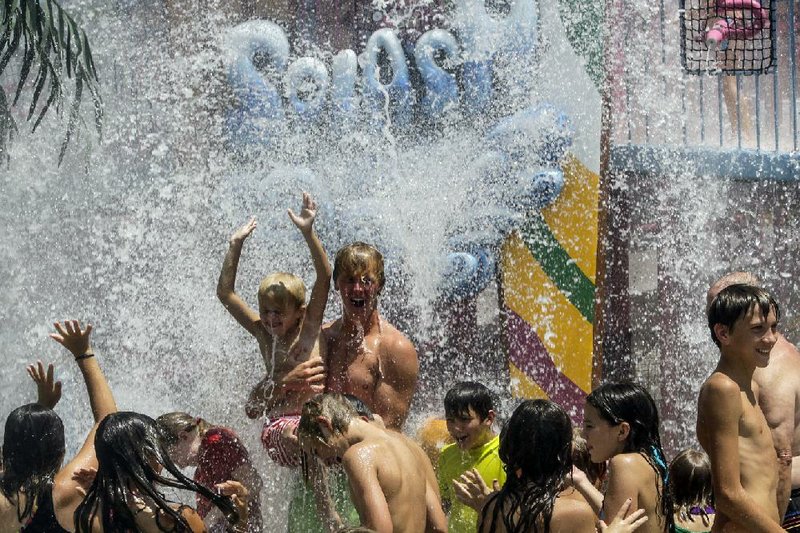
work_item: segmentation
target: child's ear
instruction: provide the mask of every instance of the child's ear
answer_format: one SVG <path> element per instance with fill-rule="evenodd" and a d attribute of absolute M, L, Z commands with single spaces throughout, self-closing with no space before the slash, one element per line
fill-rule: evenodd
<path fill-rule="evenodd" d="M 487 426 L 491 426 L 494 422 L 496 415 L 495 411 L 490 409 L 487 414 L 487 415 L 484 420 L 485 421 Z"/>
<path fill-rule="evenodd" d="M 331 434 L 333 434 L 333 429 L 331 421 L 325 416 L 319 415 L 316 420 L 318 425 L 323 429 L 323 434 L 325 434 L 326 438 Z M 327 434 L 325 433 L 327 429 Z"/>
<path fill-rule="evenodd" d="M 623 442 L 627 439 L 630 434 L 630 423 L 622 421 L 619 425 L 619 429 L 618 438 L 619 442 Z"/>
<path fill-rule="evenodd" d="M 720 323 L 716 323 L 713 327 L 714 333 L 716 337 L 721 344 L 727 344 L 726 340 L 727 341 L 730 334 L 730 328 L 725 325 Z"/>

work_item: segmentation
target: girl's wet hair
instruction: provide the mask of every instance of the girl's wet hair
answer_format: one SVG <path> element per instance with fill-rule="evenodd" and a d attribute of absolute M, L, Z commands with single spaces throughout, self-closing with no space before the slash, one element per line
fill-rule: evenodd
<path fill-rule="evenodd" d="M 641 386 L 631 382 L 605 383 L 591 392 L 586 398 L 586 403 L 594 407 L 602 418 L 614 426 L 626 422 L 630 428 L 623 452 L 628 453 L 639 453 L 643 455 L 662 481 L 663 488 L 657 487 L 659 502 L 659 512 L 663 515 L 668 532 L 672 530 L 673 519 L 672 500 L 668 486 L 668 469 L 660 440 L 658 411 L 655 403 L 648 391 Z"/>
<path fill-rule="evenodd" d="M 53 478 L 60 468 L 65 454 L 64 426 L 59 416 L 53 410 L 35 403 L 20 406 L 10 413 L 6 419 L 3 446 L 3 467 L 0 476 L 0 490 L 10 502 L 17 502 L 17 518 L 21 521 L 32 515 L 34 503 L 46 492 L 52 489 Z M 20 492 L 26 495 L 24 506 L 20 507 L 18 496 Z"/>
<path fill-rule="evenodd" d="M 156 421 L 146 415 L 130 412 L 118 412 L 109 415 L 99 424 L 95 438 L 95 447 L 98 463 L 96 478 L 75 513 L 76 532 L 81 533 L 91 533 L 93 520 L 99 513 L 103 529 L 107 533 L 118 531 L 139 531 L 134 513 L 129 506 L 130 490 L 136 490 L 141 497 L 150 499 L 155 507 L 156 523 L 161 531 L 192 531 L 178 508 L 177 511 L 160 491 L 158 485 L 193 491 L 207 498 L 222 511 L 231 524 L 239 520 L 237 511 L 230 498 L 219 496 L 210 489 L 197 483 L 185 476 L 169 457 L 163 443 L 164 436 Z M 170 527 L 161 524 L 165 514 L 175 523 Z M 171 477 L 164 476 L 158 467 L 162 467 Z"/>
<path fill-rule="evenodd" d="M 508 533 L 549 531 L 555 501 L 572 469 L 571 445 L 572 441 L 572 426 L 570 418 L 560 406 L 548 400 L 528 400 L 521 403 L 515 410 L 501 432 L 500 437 L 499 455 L 504 464 L 507 475 L 506 483 L 501 490 L 490 497 L 481 513 L 479 530 L 496 531 L 500 522 Z"/>
<path fill-rule="evenodd" d="M 670 481 L 670 490 L 675 508 L 690 508 L 696 506 L 703 508 L 707 506 L 713 506 L 713 490 L 710 460 L 705 452 L 692 449 L 687 449 L 680 452 L 669 465 Z"/>
<path fill-rule="evenodd" d="M 456 417 L 468 417 L 470 408 L 479 416 L 481 420 L 485 420 L 489 415 L 489 411 L 494 410 L 494 403 L 492 395 L 489 389 L 482 384 L 475 382 L 459 382 L 447 391 L 444 401 L 445 416 L 449 418 Z"/>
<path fill-rule="evenodd" d="M 774 309 L 776 320 L 780 320 L 780 309 L 774 298 L 766 291 L 758 287 L 747 284 L 733 284 L 720 291 L 711 303 L 708 309 L 708 324 L 712 339 L 716 345 L 721 346 L 714 330 L 715 324 L 722 324 L 731 329 L 737 321 L 746 316 L 751 309 L 758 310 L 762 318 L 766 319 L 771 309 Z"/>

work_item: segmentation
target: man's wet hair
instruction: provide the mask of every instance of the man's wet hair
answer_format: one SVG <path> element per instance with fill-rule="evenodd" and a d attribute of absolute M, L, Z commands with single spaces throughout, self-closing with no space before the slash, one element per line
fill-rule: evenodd
<path fill-rule="evenodd" d="M 470 408 L 483 420 L 489 416 L 489 412 L 495 409 L 493 396 L 489 389 L 481 383 L 464 381 L 458 383 L 448 390 L 444 399 L 445 416 L 448 418 L 457 417 L 469 417 Z"/>
<path fill-rule="evenodd" d="M 374 246 L 361 242 L 354 242 L 340 249 L 335 256 L 332 278 L 335 285 L 341 274 L 346 273 L 349 275 L 363 275 L 370 273 L 375 275 L 378 288 L 382 289 L 385 283 L 384 261 L 383 256 Z"/>
<path fill-rule="evenodd" d="M 708 310 L 708 324 L 712 339 L 718 347 L 721 344 L 714 330 L 715 324 L 722 324 L 731 329 L 737 321 L 744 317 L 753 309 L 757 310 L 764 319 L 768 316 L 770 309 L 774 309 L 776 319 L 780 320 L 780 309 L 774 298 L 766 290 L 747 284 L 733 284 L 720 291 L 711 303 Z"/>

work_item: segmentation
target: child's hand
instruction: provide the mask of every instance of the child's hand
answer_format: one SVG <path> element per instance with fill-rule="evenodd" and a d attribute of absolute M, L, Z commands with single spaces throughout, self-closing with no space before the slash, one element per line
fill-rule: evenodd
<path fill-rule="evenodd" d="M 42 361 L 37 361 L 36 365 L 28 365 L 27 369 L 27 373 L 36 384 L 38 395 L 37 403 L 52 410 L 56 406 L 61 397 L 62 383 L 59 381 L 54 381 L 54 367 L 52 363 L 48 364 L 46 373 Z"/>
<path fill-rule="evenodd" d="M 476 469 L 471 469 L 460 476 L 457 480 L 453 480 L 454 493 L 457 499 L 462 503 L 475 510 L 480 512 L 488 496 L 493 492 L 486 484 Z M 493 491 L 499 491 L 500 487 L 496 478 L 493 482 Z"/>
<path fill-rule="evenodd" d="M 79 321 L 75 320 L 65 320 L 63 326 L 60 322 L 53 323 L 58 333 L 51 333 L 50 337 L 70 351 L 75 358 L 92 353 L 89 341 L 92 329 L 92 325 L 88 323 L 85 330 L 81 330 Z"/>
<path fill-rule="evenodd" d="M 317 211 L 317 204 L 308 193 L 304 192 L 303 195 L 303 206 L 299 215 L 297 215 L 290 209 L 287 210 L 290 218 L 300 231 L 305 234 L 311 231 Z"/>
<path fill-rule="evenodd" d="M 85 496 L 95 479 L 97 472 L 96 468 L 79 468 L 72 473 L 72 480 L 77 482 L 79 486 L 79 491 Z"/>
<path fill-rule="evenodd" d="M 296 366 L 280 380 L 280 385 L 284 390 L 301 392 L 310 391 L 316 393 L 324 392 L 325 382 L 326 379 L 325 368 L 320 358 L 315 358 L 304 362 Z"/>
<path fill-rule="evenodd" d="M 240 244 L 255 230 L 257 226 L 257 222 L 255 217 L 251 217 L 249 221 L 241 227 L 236 230 L 230 239 L 230 244 Z"/>
<path fill-rule="evenodd" d="M 236 525 L 242 525 L 247 523 L 248 519 L 248 499 L 249 493 L 246 487 L 239 481 L 229 480 L 214 486 L 221 495 L 230 497 L 237 509 L 239 515 L 239 519 Z"/>
<path fill-rule="evenodd" d="M 584 471 L 577 467 L 578 466 L 573 465 L 571 477 L 570 475 L 567 479 L 567 483 L 571 483 L 573 487 L 577 488 L 581 485 L 585 483 L 589 483 L 588 478 Z"/>
<path fill-rule="evenodd" d="M 606 525 L 604 521 L 600 520 L 599 525 L 599 529 L 600 533 L 631 533 L 647 521 L 648 517 L 644 516 L 645 512 L 643 509 L 639 509 L 626 517 L 625 516 L 631 505 L 631 499 L 628 498 L 609 525 Z"/>

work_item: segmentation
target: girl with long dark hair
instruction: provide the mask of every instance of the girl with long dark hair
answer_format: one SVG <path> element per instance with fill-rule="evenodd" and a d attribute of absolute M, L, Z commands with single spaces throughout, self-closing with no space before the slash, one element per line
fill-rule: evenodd
<path fill-rule="evenodd" d="M 60 398 L 60 383 L 53 381 L 52 364 L 46 373 L 40 361 L 36 366 L 29 367 L 28 372 L 39 387 L 39 402 L 25 405 L 14 410 L 6 419 L 3 447 L 3 467 L 0 476 L 0 531 L 19 531 L 28 533 L 72 531 L 73 513 L 83 496 L 80 477 L 76 473 L 93 470 L 97 465 L 92 444 L 96 425 L 91 430 L 78 454 L 65 466 L 61 467 L 65 452 L 63 422 L 52 409 Z M 67 321 L 55 324 L 56 332 L 50 336 L 71 352 L 83 376 L 87 389 L 95 423 L 116 410 L 114 399 L 90 345 L 91 325 L 82 330 L 78 321 Z"/>
<path fill-rule="evenodd" d="M 649 521 L 640 529 L 644 533 L 672 532 L 673 512 L 672 500 L 667 483 L 668 477 L 667 466 L 660 440 L 658 412 L 655 403 L 649 393 L 642 386 L 628 382 L 603 384 L 587 396 L 584 415 L 584 434 L 592 462 L 601 463 L 608 461 L 607 487 L 604 494 L 592 485 L 581 471 L 576 469 L 573 477 L 575 485 L 599 516 L 615 514 L 629 498 L 635 508 L 643 509 Z"/>
<path fill-rule="evenodd" d="M 170 458 L 163 444 L 164 436 L 155 420 L 145 415 L 131 412 L 119 412 L 108 416 L 99 425 L 95 439 L 98 468 L 93 482 L 75 513 L 76 531 L 80 533 L 155 532 L 206 532 L 205 525 L 195 510 L 168 500 L 162 492 L 161 486 L 193 491 L 210 500 L 228 519 L 230 526 L 227 531 L 246 532 L 247 518 L 247 490 L 239 482 L 229 481 L 216 486 L 219 494 L 185 476 Z"/>

